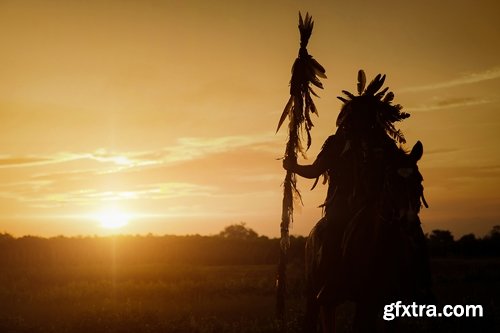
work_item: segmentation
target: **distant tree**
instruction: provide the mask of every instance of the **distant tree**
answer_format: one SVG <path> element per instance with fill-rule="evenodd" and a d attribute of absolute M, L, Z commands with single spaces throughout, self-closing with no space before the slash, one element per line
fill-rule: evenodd
<path fill-rule="evenodd" d="M 258 234 L 252 229 L 248 227 L 246 227 L 246 223 L 242 222 L 240 224 L 236 224 L 230 225 L 224 228 L 224 230 L 219 233 L 219 236 L 229 239 L 236 239 L 243 240 L 256 239 L 258 238 Z"/>
<path fill-rule="evenodd" d="M 476 236 L 474 234 L 470 233 L 470 234 L 463 235 L 457 242 L 459 243 L 466 244 L 470 244 L 476 242 L 477 240 Z"/>
<path fill-rule="evenodd" d="M 433 230 L 429 236 L 429 240 L 431 241 L 440 243 L 445 244 L 450 244 L 454 242 L 454 238 L 451 232 L 447 230 L 443 230 L 435 229 L 437 230 Z"/>
<path fill-rule="evenodd" d="M 496 241 L 500 241 L 500 225 L 495 225 L 489 233 L 488 236 L 491 240 Z"/>
<path fill-rule="evenodd" d="M 486 255 L 491 256 L 500 256 L 500 225 L 495 225 L 485 238 L 483 240 L 485 247 L 485 251 Z"/>
<path fill-rule="evenodd" d="M 470 233 L 470 234 L 463 235 L 458 241 L 456 241 L 457 254 L 463 256 L 477 256 L 479 253 L 479 246 L 480 240 L 478 240 L 474 234 Z"/>
<path fill-rule="evenodd" d="M 11 235 L 7 233 L 0 233 L 0 242 L 10 242 L 14 240 L 16 239 Z"/>
<path fill-rule="evenodd" d="M 440 230 L 436 229 L 438 230 L 433 230 L 429 236 L 428 241 L 429 248 L 432 255 L 439 256 L 445 256 L 449 255 L 453 248 L 454 244 L 454 238 L 451 232 L 447 230 Z"/>

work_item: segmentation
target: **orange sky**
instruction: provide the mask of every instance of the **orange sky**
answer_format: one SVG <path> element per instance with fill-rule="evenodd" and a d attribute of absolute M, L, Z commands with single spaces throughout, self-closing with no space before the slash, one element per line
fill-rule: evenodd
<path fill-rule="evenodd" d="M 326 68 L 328 77 L 316 103 L 321 117 L 316 119 L 310 156 L 312 162 L 324 140 L 334 131 L 340 103 L 336 98 L 342 89 L 355 90 L 357 69 L 364 68 L 370 78 L 380 72 L 387 74 L 386 84 L 396 93 L 396 101 L 413 115 L 402 126 L 410 146 L 421 139 L 425 152 L 420 164 L 429 208 L 421 214 L 425 231 L 444 227 L 459 236 L 470 231 L 482 236 L 500 221 L 500 43 L 499 5 L 497 1 L 341 1 L 134 1 L 0 1 L 0 233 L 47 235 L 107 234 L 96 217 L 100 211 L 115 209 L 130 218 L 121 233 L 216 234 L 227 225 L 244 221 L 260 234 L 279 236 L 283 171 L 277 158 L 283 155 L 286 130 L 273 134 L 287 98 L 290 69 L 298 49 L 297 12 L 311 12 L 316 22 L 309 51 Z M 299 184 L 305 204 L 296 215 L 291 234 L 306 234 L 320 217 L 326 186 L 309 191 L 312 181 L 302 180 Z"/>

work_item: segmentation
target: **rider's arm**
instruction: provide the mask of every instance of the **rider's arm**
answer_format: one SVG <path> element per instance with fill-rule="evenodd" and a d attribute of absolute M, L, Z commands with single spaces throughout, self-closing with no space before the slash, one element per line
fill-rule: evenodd
<path fill-rule="evenodd" d="M 300 165 L 295 161 L 290 161 L 285 158 L 283 161 L 283 167 L 287 170 L 297 174 L 305 178 L 313 179 L 317 178 L 326 172 L 332 165 L 332 157 L 336 155 L 336 150 L 338 145 L 335 144 L 336 140 L 335 135 L 331 135 L 325 142 L 321 150 L 313 164 L 309 165 Z"/>
<path fill-rule="evenodd" d="M 322 159 L 316 159 L 314 163 L 310 165 L 301 165 L 292 162 L 285 159 L 283 162 L 283 166 L 285 170 L 290 171 L 299 175 L 305 178 L 313 179 L 317 178 L 325 172 L 327 168 L 325 164 Z"/>

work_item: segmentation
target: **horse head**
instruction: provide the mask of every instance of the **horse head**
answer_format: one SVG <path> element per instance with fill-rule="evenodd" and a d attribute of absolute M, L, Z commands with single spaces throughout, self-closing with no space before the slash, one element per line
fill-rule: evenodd
<path fill-rule="evenodd" d="M 418 214 L 422 205 L 428 207 L 423 194 L 423 187 L 422 183 L 423 179 L 417 164 L 422 157 L 423 153 L 423 146 L 419 140 L 413 147 L 409 154 L 400 148 L 388 164 L 387 169 L 382 201 L 384 209 L 384 218 L 392 223 L 399 222 L 406 224 L 412 224 L 419 223 Z"/>

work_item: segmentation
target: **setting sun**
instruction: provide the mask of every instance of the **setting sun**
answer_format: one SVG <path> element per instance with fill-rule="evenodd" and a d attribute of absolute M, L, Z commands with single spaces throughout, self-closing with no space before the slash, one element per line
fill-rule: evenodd
<path fill-rule="evenodd" d="M 107 229 L 117 229 L 122 227 L 128 224 L 130 220 L 130 215 L 114 207 L 100 212 L 95 215 L 96 219 L 100 222 L 100 227 Z"/>

